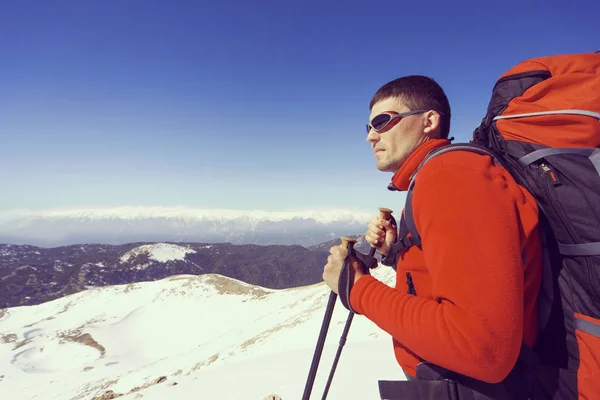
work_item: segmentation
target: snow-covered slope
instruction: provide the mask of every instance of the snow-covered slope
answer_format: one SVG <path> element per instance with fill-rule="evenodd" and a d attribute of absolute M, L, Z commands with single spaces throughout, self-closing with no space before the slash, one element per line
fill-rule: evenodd
<path fill-rule="evenodd" d="M 88 243 L 121 244 L 125 243 L 165 241 L 174 242 L 228 242 L 236 244 L 295 244 L 309 246 L 336 238 L 340 236 L 363 233 L 370 217 L 369 213 L 346 210 L 314 211 L 289 211 L 281 212 L 208 209 L 133 207 L 122 208 L 46 211 L 13 210 L 0 213 L 0 243 L 27 244 L 49 247 L 73 244 Z"/>
<path fill-rule="evenodd" d="M 214 274 L 174 276 L 160 281 L 92 289 L 37 306 L 12 308 L 0 311 L 0 392 L 12 399 L 89 399 L 103 395 L 110 399 L 108 391 L 129 398 L 162 399 L 166 398 L 197 399 L 261 399 L 271 393 L 277 393 L 285 399 L 301 398 L 330 292 L 324 284 L 282 290 L 270 290 Z M 328 398 L 377 398 L 377 379 L 404 379 L 394 360 L 389 336 L 362 316 L 356 315 Z M 320 398 L 348 312 L 338 299 L 312 397 Z M 381 267 L 372 272 L 386 283 L 393 284 L 393 269 Z"/>
<path fill-rule="evenodd" d="M 139 246 L 123 255 L 120 259 L 121 262 L 128 262 L 132 259 L 134 259 L 141 254 L 147 254 L 149 259 L 161 262 L 180 260 L 184 260 L 187 253 L 197 253 L 194 250 L 173 244 L 161 243 L 156 244 L 151 244 Z"/>

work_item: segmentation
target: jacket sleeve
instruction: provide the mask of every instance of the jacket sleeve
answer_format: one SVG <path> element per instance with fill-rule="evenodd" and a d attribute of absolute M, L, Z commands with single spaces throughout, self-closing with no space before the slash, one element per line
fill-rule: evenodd
<path fill-rule="evenodd" d="M 352 289 L 351 300 L 353 307 L 423 359 L 448 369 L 488 382 L 499 382 L 510 372 L 518 356 L 523 332 L 524 281 L 520 241 L 521 232 L 517 206 L 510 192 L 518 187 L 507 183 L 504 175 L 489 176 L 483 171 L 457 167 L 445 167 L 441 165 L 417 178 L 413 199 L 415 222 L 422 238 L 425 263 L 431 275 L 433 299 L 419 298 L 394 289 L 367 275 L 360 278 Z"/>

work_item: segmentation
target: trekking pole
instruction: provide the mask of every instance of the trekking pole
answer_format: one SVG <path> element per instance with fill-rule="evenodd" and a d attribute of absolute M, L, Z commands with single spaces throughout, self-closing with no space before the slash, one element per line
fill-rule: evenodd
<path fill-rule="evenodd" d="M 325 400 L 326 398 L 334 376 L 343 348 L 347 340 L 347 336 L 354 316 L 354 312 L 350 311 L 345 324 L 344 329 L 340 338 L 339 344 L 331 371 L 321 400 Z M 385 208 L 379 208 L 381 218 L 388 220 L 393 212 L 392 210 Z M 369 254 L 370 257 L 374 257 L 376 251 L 375 247 L 371 247 Z"/>
<path fill-rule="evenodd" d="M 309 400 L 319 363 L 332 315 L 336 300 L 337 300 L 337 294 L 333 291 L 331 291 L 326 309 L 317 344 L 313 358 L 302 400 Z M 342 237 L 342 247 L 349 249 L 356 241 L 356 239 L 346 237 Z"/>

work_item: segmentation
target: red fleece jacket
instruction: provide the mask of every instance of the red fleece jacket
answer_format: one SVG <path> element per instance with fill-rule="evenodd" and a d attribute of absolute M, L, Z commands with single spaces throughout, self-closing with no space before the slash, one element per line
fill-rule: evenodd
<path fill-rule="evenodd" d="M 396 287 L 392 288 L 368 274 L 359 278 L 351 290 L 350 299 L 353 308 L 392 336 L 396 360 L 406 372 L 415 376 L 417 363 L 426 361 L 480 380 L 493 383 L 503 380 L 514 366 L 523 340 L 530 346 L 536 341 L 536 300 L 541 280 L 541 246 L 538 230 L 538 210 L 536 202 L 529 192 L 517 184 L 507 171 L 493 163 L 490 157 L 468 152 L 447 152 L 431 159 L 418 173 L 413 194 L 413 209 L 415 222 L 422 239 L 422 249 L 416 246 L 404 251 L 398 261 Z M 392 183 L 400 190 L 408 190 L 409 178 L 429 151 L 450 142 L 440 139 L 427 141 L 414 152 L 393 177 Z M 411 273 L 416 295 L 407 294 L 406 272 Z"/>

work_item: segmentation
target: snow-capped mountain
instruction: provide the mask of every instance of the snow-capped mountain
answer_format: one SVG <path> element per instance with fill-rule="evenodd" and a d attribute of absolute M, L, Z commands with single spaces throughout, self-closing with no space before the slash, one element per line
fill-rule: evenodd
<path fill-rule="evenodd" d="M 155 242 L 160 241 L 183 242 L 227 242 L 235 244 L 294 244 L 309 246 L 342 236 L 365 232 L 371 213 L 342 210 L 320 211 L 288 211 L 282 212 L 203 209 L 143 207 L 123 207 L 121 208 L 54 211 L 37 211 L 19 210 L 0 212 L 0 243 L 25 244 L 48 247 L 87 243 L 120 244 L 135 242 Z"/>
<path fill-rule="evenodd" d="M 9 308 L 0 311 L 0 392 L 6 398 L 19 400 L 36 399 L 149 399 L 263 399 L 274 392 L 284 400 L 297 399 L 302 396 L 330 292 L 323 283 L 282 290 L 267 289 L 215 274 L 201 276 L 181 275 L 150 282 L 90 289 L 36 306 Z M 394 359 L 390 337 L 366 318 L 356 315 L 327 398 L 332 400 L 353 398 L 370 399 L 378 398 L 377 379 L 405 379 Z M 337 300 L 312 393 L 314 398 L 320 398 L 331 367 L 348 312 Z M 391 286 L 394 274 L 391 268 L 380 266 L 372 274 Z"/>

